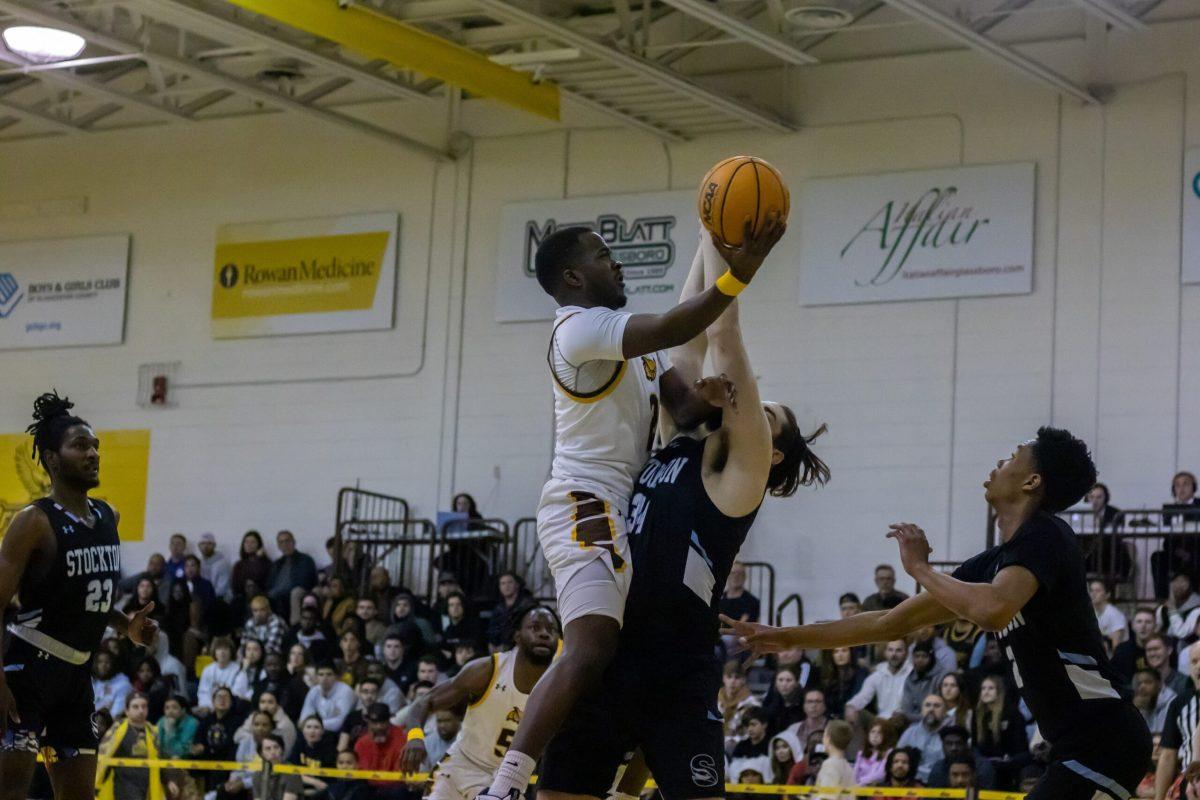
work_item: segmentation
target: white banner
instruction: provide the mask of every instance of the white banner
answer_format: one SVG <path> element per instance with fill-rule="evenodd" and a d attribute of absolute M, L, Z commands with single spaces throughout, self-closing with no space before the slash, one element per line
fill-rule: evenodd
<path fill-rule="evenodd" d="M 219 228 L 212 270 L 212 331 L 214 338 L 226 338 L 387 329 L 393 326 L 398 243 L 398 214 L 376 213 L 310 219 L 225 225 Z"/>
<path fill-rule="evenodd" d="M 496 278 L 496 321 L 504 322 L 552 319 L 557 306 L 536 281 L 533 258 L 541 241 L 560 228 L 583 225 L 599 232 L 610 245 L 615 258 L 623 262 L 628 304 L 624 310 L 635 312 L 662 312 L 674 306 L 698 245 L 699 225 L 695 191 L 597 196 L 562 200 L 547 200 L 506 205 L 502 210 Z"/>
<path fill-rule="evenodd" d="M 816 305 L 1027 293 L 1032 291 L 1035 165 L 1023 163 L 804 181 L 792 230 L 798 239 L 802 304 Z"/>
<path fill-rule="evenodd" d="M 1190 149 L 1185 152 L 1182 210 L 1182 283 L 1187 284 L 1200 284 L 1200 149 Z"/>
<path fill-rule="evenodd" d="M 0 349 L 8 349 L 119 344 L 123 342 L 127 287 L 130 239 L 128 235 L 106 235 L 64 239 L 0 243 Z"/>

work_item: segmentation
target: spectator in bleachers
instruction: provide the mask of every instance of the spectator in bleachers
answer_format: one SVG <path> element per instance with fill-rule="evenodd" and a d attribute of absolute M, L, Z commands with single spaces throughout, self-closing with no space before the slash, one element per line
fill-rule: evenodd
<path fill-rule="evenodd" d="M 1004 682 L 990 675 L 982 681 L 978 701 L 975 708 L 973 737 L 975 751 L 990 760 L 997 773 L 997 781 L 1006 786 L 1014 782 L 1017 770 L 1027 761 L 1028 745 L 1025 722 L 1019 711 L 1006 700 Z"/>
<path fill-rule="evenodd" d="M 1121 514 L 1121 509 L 1111 505 L 1111 495 L 1107 485 L 1098 482 L 1088 493 L 1087 500 L 1095 517 L 1093 527 L 1096 531 L 1111 532 L 1119 530 L 1117 518 Z"/>
<path fill-rule="evenodd" d="M 1089 582 L 1088 588 L 1092 605 L 1101 633 L 1105 637 L 1107 649 L 1111 655 L 1117 646 L 1128 638 L 1128 621 L 1124 614 L 1110 602 L 1111 590 L 1104 580 L 1094 579 Z"/>
<path fill-rule="evenodd" d="M 832 720 L 824 731 L 823 742 L 827 755 L 816 777 L 815 785 L 819 787 L 853 787 L 855 779 L 855 773 L 846 757 L 846 751 L 853 737 L 853 732 L 849 724 L 841 720 Z M 845 800 L 850 800 L 851 796 L 847 794 L 831 794 L 821 796 Z"/>
<path fill-rule="evenodd" d="M 841 595 L 838 600 L 839 610 L 839 614 L 842 619 L 848 618 L 862 612 L 862 602 L 856 593 L 849 592 Z"/>
<path fill-rule="evenodd" d="M 288 632 L 288 626 L 284 619 L 274 612 L 267 597 L 260 595 L 251 600 L 250 607 L 250 615 L 245 621 L 243 628 L 243 636 L 253 638 L 261 642 L 266 652 L 282 652 L 283 641 Z"/>
<path fill-rule="evenodd" d="M 866 737 L 866 744 L 854 762 L 854 785 L 861 786 L 876 785 L 884 779 L 887 760 L 896 743 L 897 735 L 895 728 L 887 718 L 877 717 L 871 724 Z"/>
<path fill-rule="evenodd" d="M 297 549 L 294 535 L 289 530 L 282 530 L 277 534 L 276 543 L 281 555 L 272 563 L 266 586 L 267 596 L 277 614 L 284 616 L 292 623 L 299 622 L 299 612 L 303 598 L 316 585 L 317 577 L 315 563 L 311 556 Z"/>
<path fill-rule="evenodd" d="M 845 707 L 846 719 L 853 724 L 857 721 L 859 712 L 867 710 L 873 703 L 877 716 L 890 717 L 900 708 L 905 681 L 912 668 L 908 660 L 908 645 L 902 638 L 887 643 L 885 650 L 885 658 L 865 680 L 861 691 L 847 702 Z"/>
<path fill-rule="evenodd" d="M 448 593 L 444 599 L 445 613 L 441 637 L 443 654 L 446 659 L 452 659 L 454 647 L 461 643 L 470 643 L 479 647 L 483 640 L 483 632 L 477 618 L 468 614 L 467 601 L 463 592 L 455 590 Z"/>
<path fill-rule="evenodd" d="M 939 634 L 934 626 L 923 626 L 912 633 L 912 641 L 909 648 L 910 658 L 913 650 L 918 644 L 929 644 L 934 659 L 936 671 L 942 674 L 955 671 L 959 668 L 956 654 Z"/>
<path fill-rule="evenodd" d="M 338 735 L 325 730 L 320 716 L 313 715 L 303 719 L 300 729 L 300 736 L 288 759 L 288 763 L 302 766 L 320 768 L 333 768 L 336 764 Z"/>
<path fill-rule="evenodd" d="M 235 694 L 245 700 L 250 700 L 253 696 L 255 687 L 261 680 L 263 676 L 263 667 L 265 652 L 261 641 L 246 635 L 242 640 L 238 656 L 239 674 L 235 679 L 232 687 Z"/>
<path fill-rule="evenodd" d="M 861 691 L 868 674 L 866 669 L 854 661 L 851 647 L 843 647 L 822 651 L 819 672 L 820 682 L 825 698 L 829 713 L 835 717 L 843 717 L 846 703 Z"/>
<path fill-rule="evenodd" d="M 367 664 L 366 677 L 376 682 L 379 686 L 378 701 L 386 704 L 395 712 L 402 708 L 405 703 L 404 694 L 398 685 L 388 677 L 386 669 L 383 664 L 377 661 L 371 661 Z"/>
<path fill-rule="evenodd" d="M 258 696 L 256 703 L 256 712 L 270 716 L 273 726 L 271 731 L 281 736 L 284 742 L 285 752 L 291 752 L 297 741 L 298 737 L 297 727 L 280 704 L 277 696 L 269 692 L 264 692 Z M 240 742 L 252 736 L 252 718 L 247 718 L 234 734 L 235 742 Z"/>
<path fill-rule="evenodd" d="M 931 766 L 927 786 L 934 788 L 950 787 L 949 768 L 951 760 L 958 757 L 966 757 L 972 760 L 978 788 L 985 789 L 996 789 L 996 771 L 992 763 L 988 758 L 972 751 L 969 730 L 959 725 L 947 725 L 940 731 L 944 757 Z"/>
<path fill-rule="evenodd" d="M 1180 696 L 1190 694 L 1194 689 L 1187 675 L 1175 669 L 1172 646 L 1170 640 L 1161 634 L 1155 633 L 1146 640 L 1145 649 L 1145 656 L 1146 668 L 1158 673 L 1163 686 Z"/>
<path fill-rule="evenodd" d="M 192 666 L 208 639 L 216 616 L 218 600 L 216 591 L 212 583 L 201 575 L 202 564 L 200 558 L 190 554 L 185 557 L 184 576 L 178 581 L 185 585 L 189 595 L 194 604 L 192 622 L 183 635 L 181 659 L 186 666 Z"/>
<path fill-rule="evenodd" d="M 1185 573 L 1194 579 L 1200 567 L 1200 539 L 1194 532 L 1185 534 L 1177 532 L 1164 538 L 1164 549 L 1151 554 L 1151 570 L 1157 598 L 1167 597 L 1167 579 L 1178 573 Z M 1168 528 L 1193 527 L 1200 518 L 1200 513 L 1164 513 L 1173 510 L 1200 505 L 1200 500 L 1196 496 L 1196 478 L 1192 472 L 1182 471 L 1174 475 L 1171 488 L 1172 502 L 1163 504 L 1162 526 Z"/>
<path fill-rule="evenodd" d="M 121 580 L 118 585 L 121 592 L 127 594 L 133 592 L 138 582 L 145 578 L 150 579 L 158 593 L 158 601 L 165 604 L 166 596 L 166 586 L 168 582 L 166 574 L 166 559 L 159 553 L 152 553 L 148 558 L 146 569 Z"/>
<path fill-rule="evenodd" d="M 947 714 L 946 719 L 948 725 L 958 725 L 969 730 L 972 724 L 973 714 L 972 704 L 966 693 L 962 674 L 958 672 L 952 672 L 944 674 L 938 684 L 938 692 L 946 703 Z"/>
<path fill-rule="evenodd" d="M 271 568 L 271 562 L 268 558 L 264 543 L 258 531 L 250 530 L 244 534 L 239 549 L 239 559 L 233 566 L 231 574 L 231 591 L 235 598 L 240 597 L 247 601 L 266 586 Z M 246 586 L 248 581 L 252 581 L 258 589 L 255 593 L 248 592 Z"/>
<path fill-rule="evenodd" d="M 1156 611 L 1159 630 L 1178 639 L 1190 635 L 1194 630 L 1196 619 L 1200 617 L 1200 595 L 1194 591 L 1194 582 L 1191 574 L 1186 572 L 1177 572 L 1171 576 L 1168 598 Z"/>
<path fill-rule="evenodd" d="M 1119 582 L 1127 581 L 1132 571 L 1132 559 L 1129 548 L 1124 542 L 1103 535 L 1118 532 L 1123 528 L 1123 522 L 1120 518 L 1121 509 L 1111 505 L 1111 497 L 1108 487 L 1102 483 L 1097 483 L 1089 492 L 1086 498 L 1092 510 L 1090 524 L 1083 529 L 1089 533 L 1101 535 L 1086 537 L 1081 541 L 1084 551 L 1086 572 L 1099 574 Z"/>
<path fill-rule="evenodd" d="M 306 697 L 300 716 L 306 718 L 314 714 L 319 715 L 327 730 L 338 732 L 349 713 L 353 710 L 356 700 L 353 690 L 346 684 L 340 681 L 334 664 L 326 661 L 317 666 L 317 684 L 310 689 Z"/>
<path fill-rule="evenodd" d="M 210 713 L 200 719 L 191 750 L 192 757 L 214 761 L 232 761 L 236 753 L 237 743 L 234 739 L 234 735 L 244 718 L 243 712 L 235 703 L 235 699 L 230 688 L 222 686 L 217 688 L 212 695 Z M 218 773 L 213 775 L 209 785 L 215 785 L 222 782 L 225 776 Z"/>
<path fill-rule="evenodd" d="M 722 686 L 718 691 L 717 705 L 718 712 L 722 714 L 724 735 L 728 744 L 745 734 L 745 715 L 749 710 L 760 707 L 760 702 L 749 690 L 743 665 L 739 660 L 728 660 L 723 667 Z"/>
<path fill-rule="evenodd" d="M 730 764 L 729 774 L 738 784 L 753 785 L 761 785 L 767 783 L 766 779 L 770 772 L 770 759 L 766 756 L 756 758 L 738 759 Z"/>
<path fill-rule="evenodd" d="M 415 647 L 410 647 L 403 636 L 398 633 L 390 633 L 385 636 L 382 646 L 382 657 L 381 662 L 386 670 L 388 676 L 399 688 L 402 692 L 406 692 L 411 684 L 416 680 L 418 657 Z"/>
<path fill-rule="evenodd" d="M 464 667 L 471 661 L 478 657 L 482 651 L 480 647 L 470 643 L 458 643 L 454 649 L 454 662 L 449 668 L 447 673 L 449 677 L 453 677 Z"/>
<path fill-rule="evenodd" d="M 762 708 L 751 708 L 746 712 L 745 717 L 746 736 L 737 741 L 732 750 L 731 757 L 735 759 L 768 756 L 770 742 L 768 736 L 770 721 L 769 715 Z"/>
<path fill-rule="evenodd" d="M 157 637 L 154 656 L 159 665 L 161 674 L 172 692 L 186 696 L 189 692 L 189 678 L 193 673 L 185 669 L 181 661 L 169 653 L 169 640 L 165 632 L 160 630 Z"/>
<path fill-rule="evenodd" d="M 400 768 L 400 760 L 406 740 L 405 729 L 390 723 L 391 715 L 386 705 L 377 702 L 367 710 L 366 717 L 369 730 L 356 741 L 353 748 L 356 753 L 360 770 L 395 771 Z M 371 782 L 373 797 L 391 797 L 403 791 L 403 786 L 399 787 L 395 784 L 380 782 Z"/>
<path fill-rule="evenodd" d="M 157 768 L 109 767 L 96 772 L 97 800 L 162 800 L 165 791 L 173 798 L 181 796 L 181 787 L 174 772 L 167 773 Z M 108 730 L 97 752 L 102 757 L 153 759 L 159 757 L 156 744 L 157 728 L 147 720 L 148 700 L 144 695 L 135 693 L 129 696 L 126 718 Z"/>
<path fill-rule="evenodd" d="M 862 611 L 872 611 L 887 610 L 893 608 L 909 596 L 895 588 L 896 576 L 894 568 L 887 564 L 881 564 L 876 567 L 874 575 L 874 581 L 877 591 L 864 599 L 862 605 Z"/>
<path fill-rule="evenodd" d="M 1191 471 L 1180 471 L 1172 478 L 1172 503 L 1164 505 L 1164 510 L 1173 506 L 1187 506 L 1200 507 L 1200 500 L 1197 496 L 1197 478 Z M 1185 511 L 1184 515 L 1188 522 L 1195 522 L 1200 514 Z M 1164 515 L 1164 524 L 1168 525 L 1172 524 L 1174 515 Z"/>
<path fill-rule="evenodd" d="M 504 633 L 510 629 L 509 619 L 512 612 L 522 601 L 532 596 L 525 587 L 524 580 L 514 572 L 509 571 L 501 574 L 497 581 L 497 589 L 500 600 L 493 609 L 487 628 L 487 642 L 494 652 L 509 644 Z"/>
<path fill-rule="evenodd" d="M 804 719 L 792 724 L 785 729 L 794 734 L 799 741 L 806 741 L 815 732 L 825 730 L 829 722 L 824 692 L 817 688 L 809 688 L 804 693 L 803 705 Z"/>
<path fill-rule="evenodd" d="M 254 800 L 301 800 L 304 796 L 304 784 L 301 776 L 293 774 L 285 774 L 273 771 L 269 772 L 263 770 L 253 773 L 250 789 Z M 286 747 L 279 736 L 268 733 L 261 740 L 257 754 L 262 761 L 277 764 L 283 763 Z"/>
<path fill-rule="evenodd" d="M 763 709 L 771 718 L 771 732 L 778 732 L 805 718 L 803 703 L 804 689 L 800 682 L 796 668 L 790 665 L 783 665 L 776 670 L 772 690 L 764 700 Z"/>
<path fill-rule="evenodd" d="M 232 599 L 232 566 L 226 556 L 217 550 L 217 543 L 214 534 L 210 532 L 203 532 L 198 539 L 198 550 L 201 561 L 201 575 L 212 584 L 216 595 L 219 599 L 227 602 Z"/>
<path fill-rule="evenodd" d="M 355 615 L 360 622 L 362 636 L 371 647 L 379 643 L 385 635 L 387 627 L 378 617 L 378 611 L 375 600 L 370 596 L 359 597 L 356 603 Z"/>
<path fill-rule="evenodd" d="M 942 638 L 947 646 L 954 654 L 956 661 L 955 670 L 962 670 L 967 668 L 979 642 L 985 633 L 981 627 L 975 623 L 965 619 L 957 619 L 943 627 Z"/>
<path fill-rule="evenodd" d="M 1141 713 L 1151 733 L 1163 733 L 1170 703 L 1178 695 L 1172 690 L 1163 686 L 1160 674 L 1155 670 L 1149 668 L 1135 673 L 1133 681 L 1133 703 Z"/>
<path fill-rule="evenodd" d="M 137 579 L 132 590 L 119 604 L 119 609 L 124 613 L 130 615 L 146 607 L 151 603 L 155 603 L 155 608 L 149 613 L 149 617 L 157 622 L 161 623 L 166 610 L 166 604 L 160 600 L 157 586 L 153 578 L 143 575 Z"/>
<path fill-rule="evenodd" d="M 365 596 L 369 596 L 375 601 L 377 610 L 391 609 L 393 604 L 397 589 L 391 585 L 390 575 L 386 567 L 376 566 L 369 573 L 367 590 Z"/>
<path fill-rule="evenodd" d="M 313 796 L 330 800 L 369 800 L 367 781 L 361 779 L 319 778 L 307 775 L 302 777 L 306 793 L 311 792 Z M 353 771 L 358 769 L 358 760 L 353 749 L 347 749 L 337 752 L 335 765 L 338 770 Z"/>
<path fill-rule="evenodd" d="M 316 682 L 314 663 L 305 649 L 300 645 L 293 645 L 289 650 L 287 655 L 285 680 L 287 689 L 284 694 L 286 698 L 285 704 L 289 717 L 293 719 L 299 719 L 304 700 L 309 690 Z"/>
<path fill-rule="evenodd" d="M 200 722 L 188 712 L 185 698 L 178 695 L 169 696 L 164 705 L 164 712 L 157 724 L 158 737 L 156 743 L 160 757 L 167 759 L 188 759 L 192 757 L 192 748 Z"/>
<path fill-rule="evenodd" d="M 115 720 L 124 713 L 127 698 L 132 690 L 131 682 L 124 673 L 117 671 L 114 657 L 106 649 L 95 652 L 92 661 L 92 684 L 96 710 L 106 709 Z"/>
<path fill-rule="evenodd" d="M 945 760 L 948 768 L 948 780 L 947 787 L 955 789 L 966 789 L 977 787 L 976 779 L 975 762 L 969 754 L 960 754 Z"/>
<path fill-rule="evenodd" d="M 197 706 L 194 711 L 204 717 L 213 707 L 213 700 L 216 689 L 222 686 L 231 690 L 235 681 L 240 674 L 240 665 L 234 661 L 234 653 L 232 641 L 225 637 L 217 637 L 213 642 L 211 647 L 213 659 L 201 672 L 197 693 Z"/>
<path fill-rule="evenodd" d="M 933 764 L 944 756 L 940 734 L 945 720 L 945 704 L 939 694 L 929 694 L 922 703 L 922 715 L 920 719 L 910 724 L 901 735 L 898 743 L 898 747 L 912 747 L 921 754 L 917 774 L 918 779 L 926 784 Z"/>
<path fill-rule="evenodd" d="M 380 701 L 380 683 L 375 677 L 367 676 L 354 687 L 356 702 L 355 707 L 347 716 L 338 735 L 338 749 L 342 750 L 352 747 L 357 740 L 368 729 L 365 717 L 366 710 L 376 703 Z"/>
<path fill-rule="evenodd" d="M 393 602 L 391 623 L 388 629 L 389 633 L 398 632 L 403 633 L 414 628 L 420 639 L 420 646 L 422 650 L 426 647 L 436 642 L 437 636 L 430 621 L 417 613 L 417 605 L 414 595 L 407 590 L 401 590 L 396 596 Z"/>
<path fill-rule="evenodd" d="M 921 718 L 926 713 L 923 707 L 925 699 L 929 696 L 936 694 L 940 697 L 940 683 L 943 674 L 934 660 L 932 643 L 928 641 L 914 643 L 910 656 L 911 669 L 905 679 L 898 713 L 903 715 L 907 724 L 911 724 Z"/>
<path fill-rule="evenodd" d="M 991 676 L 996 676 L 1003 680 L 1007 696 L 1016 696 L 1017 690 L 1012 677 L 1012 671 L 1004 655 L 1001 650 L 996 635 L 988 634 L 985 639 L 985 645 L 980 663 L 968 670 L 964 675 L 969 692 L 976 696 L 984 678 Z"/>
<path fill-rule="evenodd" d="M 339 639 L 340 654 L 335 660 L 335 665 L 341 679 L 352 686 L 364 677 L 370 660 L 365 654 L 364 643 L 358 632 L 351 627 L 345 631 Z"/>
<path fill-rule="evenodd" d="M 766 777 L 768 783 L 778 785 L 788 784 L 794 768 L 803 757 L 805 752 L 800 739 L 792 731 L 786 730 L 778 733 L 772 737 L 770 749 L 771 767 L 771 774 Z"/>
<path fill-rule="evenodd" d="M 170 651 L 182 659 L 187 667 L 185 641 L 190 633 L 195 636 L 194 631 L 200 627 L 200 604 L 191 595 L 186 583 L 182 579 L 171 582 L 168 589 L 168 598 L 161 627 L 168 635 Z"/>
<path fill-rule="evenodd" d="M 133 691 L 146 695 L 149 704 L 148 717 L 151 723 L 157 724 L 163 713 L 165 702 L 171 693 L 168 684 L 164 679 L 161 672 L 161 668 L 156 659 L 150 656 L 145 656 L 137 665 L 131 685 Z"/>
<path fill-rule="evenodd" d="M 747 576 L 747 570 L 745 564 L 740 561 L 735 561 L 731 568 L 725 590 L 719 602 L 719 611 L 735 620 L 757 622 L 760 617 L 761 605 L 759 599 L 745 588 Z"/>
<path fill-rule="evenodd" d="M 905 747 L 897 747 L 892 750 L 887 759 L 885 769 L 885 778 L 875 785 L 882 787 L 897 788 L 918 788 L 924 785 L 919 779 L 917 774 L 920 766 L 921 753 L 917 749 Z"/>
<path fill-rule="evenodd" d="M 1111 660 L 1113 666 L 1127 681 L 1131 681 L 1135 672 L 1146 667 L 1145 646 L 1148 638 L 1156 632 L 1156 618 L 1154 610 L 1148 607 L 1139 607 L 1134 613 L 1131 624 L 1133 635 L 1117 646 Z"/>
<path fill-rule="evenodd" d="M 238 742 L 234 760 L 248 764 L 254 762 L 261 753 L 261 746 L 268 737 L 273 736 L 280 748 L 279 757 L 274 763 L 281 763 L 283 754 L 287 752 L 287 745 L 282 736 L 274 731 L 274 721 L 270 714 L 255 710 L 248 719 L 250 735 L 242 737 Z M 225 786 L 225 793 L 235 797 L 245 797 L 254 787 L 255 778 L 262 773 L 252 769 L 244 769 L 232 772 Z M 257 800 L 259 795 L 252 795 Z"/>
<path fill-rule="evenodd" d="M 184 578 L 184 564 L 187 553 L 187 539 L 182 533 L 173 533 L 169 539 L 168 551 L 169 555 L 165 563 L 165 580 L 169 583 Z"/>
<path fill-rule="evenodd" d="M 299 623 L 290 629 L 283 643 L 283 650 L 290 651 L 293 646 L 298 644 L 305 649 L 312 660 L 321 661 L 331 658 L 334 654 L 333 646 L 321 624 L 321 617 L 314 597 L 311 603 L 307 597 L 301 609 Z"/>
<path fill-rule="evenodd" d="M 443 709 L 436 712 L 431 730 L 426 730 L 426 736 L 424 740 L 426 753 L 421 765 L 421 771 L 430 773 L 442 759 L 461 731 L 463 716 L 459 709 Z"/>

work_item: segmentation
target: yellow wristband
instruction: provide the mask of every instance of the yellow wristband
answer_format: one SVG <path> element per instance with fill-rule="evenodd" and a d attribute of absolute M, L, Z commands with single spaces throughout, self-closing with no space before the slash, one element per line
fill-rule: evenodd
<path fill-rule="evenodd" d="M 723 294 L 730 297 L 736 297 L 746 288 L 748 284 L 741 281 L 734 276 L 731 271 L 727 270 L 723 275 L 719 277 L 715 283 L 717 290 Z"/>
<path fill-rule="evenodd" d="M 426 738 L 423 730 L 420 726 L 414 726 L 408 731 L 406 741 L 423 740 Z"/>

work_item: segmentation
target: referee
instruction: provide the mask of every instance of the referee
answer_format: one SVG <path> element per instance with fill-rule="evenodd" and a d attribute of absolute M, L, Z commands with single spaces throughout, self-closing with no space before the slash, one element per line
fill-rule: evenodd
<path fill-rule="evenodd" d="M 1177 772 L 1187 769 L 1194 759 L 1195 734 L 1200 718 L 1200 693 L 1193 692 L 1191 696 L 1180 696 L 1173 700 L 1168 709 L 1167 718 L 1160 742 L 1160 755 L 1156 770 L 1154 800 L 1164 800 Z M 1193 685 L 1200 687 L 1200 641 L 1189 647 L 1189 672 Z"/>

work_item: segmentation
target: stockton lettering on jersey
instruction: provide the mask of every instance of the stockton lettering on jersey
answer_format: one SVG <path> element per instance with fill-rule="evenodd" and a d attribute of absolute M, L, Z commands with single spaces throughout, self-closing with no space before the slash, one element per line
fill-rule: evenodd
<path fill-rule="evenodd" d="M 647 465 L 640 476 L 639 481 L 645 488 L 652 489 L 662 483 L 673 484 L 688 461 L 688 457 L 677 457 L 665 463 L 652 459 Z"/>
<path fill-rule="evenodd" d="M 71 549 L 65 553 L 67 577 L 90 574 L 98 572 L 120 572 L 120 545 L 105 545 Z"/>

